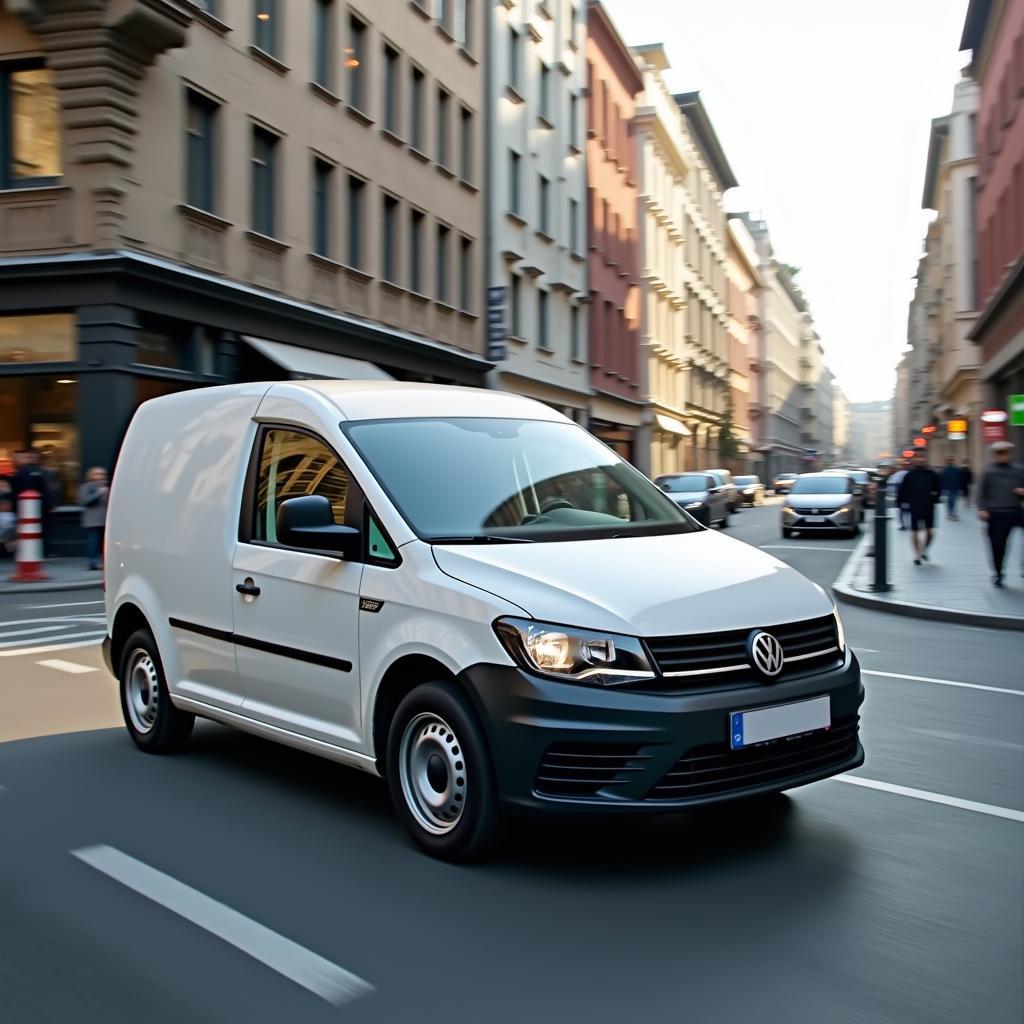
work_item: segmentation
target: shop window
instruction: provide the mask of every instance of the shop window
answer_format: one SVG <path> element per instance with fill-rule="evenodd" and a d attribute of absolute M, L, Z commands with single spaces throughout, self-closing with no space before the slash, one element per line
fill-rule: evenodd
<path fill-rule="evenodd" d="M 62 361 L 73 361 L 77 359 L 75 339 L 75 317 L 71 314 L 43 314 L 39 315 L 9 316 L 0 317 L 0 365 Z"/>
<path fill-rule="evenodd" d="M 59 98 L 51 70 L 38 64 L 27 66 L 23 64 L 0 65 L 0 188 L 13 188 L 53 184 L 62 175 L 61 124 Z"/>

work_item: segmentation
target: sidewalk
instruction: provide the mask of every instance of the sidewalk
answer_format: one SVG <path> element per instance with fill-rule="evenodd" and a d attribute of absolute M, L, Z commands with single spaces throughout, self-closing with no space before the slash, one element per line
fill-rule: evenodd
<path fill-rule="evenodd" d="M 1024 578 L 1021 574 L 1024 539 L 1020 530 L 1014 532 L 1004 566 L 1005 579 L 1003 590 L 993 586 L 989 547 L 984 525 L 977 517 L 976 508 L 964 509 L 960 521 L 947 521 L 944 510 L 937 509 L 935 538 L 929 551 L 929 561 L 918 567 L 914 565 L 909 532 L 899 532 L 896 518 L 890 519 L 888 538 L 888 580 L 892 589 L 881 595 L 872 591 L 873 573 L 874 521 L 865 523 L 865 536 L 832 587 L 838 600 L 903 615 L 999 628 L 1024 630 Z"/>
<path fill-rule="evenodd" d="M 7 559 L 0 561 L 0 594 L 22 594 L 54 591 L 86 589 L 102 585 L 102 572 L 88 569 L 85 560 L 80 558 L 54 558 L 43 562 L 43 570 L 50 579 L 44 582 L 28 583 L 11 583 L 8 578 L 15 572 L 15 564 L 13 560 Z"/>

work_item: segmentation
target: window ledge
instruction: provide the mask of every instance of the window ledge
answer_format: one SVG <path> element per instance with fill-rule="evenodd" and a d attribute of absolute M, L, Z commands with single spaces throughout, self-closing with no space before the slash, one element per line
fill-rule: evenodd
<path fill-rule="evenodd" d="M 479 192 L 479 187 L 468 181 L 460 178 L 459 183 L 462 188 L 474 194 Z"/>
<path fill-rule="evenodd" d="M 355 106 L 350 104 L 346 108 L 346 113 L 355 120 L 360 123 L 367 126 L 374 124 L 374 119 L 370 116 Z"/>
<path fill-rule="evenodd" d="M 190 0 L 182 0 L 194 19 L 222 36 L 230 32 L 231 28 L 223 21 Z"/>
<path fill-rule="evenodd" d="M 407 289 L 395 282 L 381 277 L 378 283 L 381 290 L 397 295 L 401 295 L 406 294 Z"/>
<path fill-rule="evenodd" d="M 544 114 L 538 114 L 537 118 L 537 122 L 539 126 L 548 130 L 554 130 L 554 123 Z"/>
<path fill-rule="evenodd" d="M 432 16 L 430 10 L 425 6 L 416 0 L 409 0 L 409 6 L 412 8 L 414 12 L 428 22 L 432 20 Z"/>
<path fill-rule="evenodd" d="M 556 353 L 554 349 L 546 345 L 538 344 L 536 351 L 541 355 L 548 356 L 552 356 Z"/>
<path fill-rule="evenodd" d="M 355 280 L 364 283 L 370 283 L 373 279 L 373 275 L 366 272 L 356 267 L 346 264 L 341 264 L 340 267 L 345 274 Z"/>
<path fill-rule="evenodd" d="M 542 230 L 536 230 L 535 233 L 536 237 L 547 243 L 553 243 L 555 238 Z"/>
<path fill-rule="evenodd" d="M 572 74 L 572 70 L 564 60 L 559 60 L 555 65 L 556 69 L 564 76 L 569 78 Z"/>
<path fill-rule="evenodd" d="M 505 215 L 507 219 L 520 226 L 525 227 L 527 223 L 526 219 L 518 213 L 513 211 L 507 211 Z"/>
<path fill-rule="evenodd" d="M 250 56 L 278 74 L 283 76 L 289 72 L 290 68 L 273 55 L 257 46 L 251 44 L 248 49 Z"/>
<path fill-rule="evenodd" d="M 250 229 L 246 231 L 246 236 L 250 242 L 263 248 L 278 253 L 282 253 L 291 248 L 288 244 L 274 237 Z"/>
<path fill-rule="evenodd" d="M 456 38 L 448 28 L 443 23 L 439 21 L 435 23 L 435 31 L 446 40 L 450 42 L 455 42 Z"/>
<path fill-rule="evenodd" d="M 308 252 L 307 257 L 310 262 L 321 269 L 334 273 L 344 269 L 342 264 L 324 255 L 313 252 Z"/>
<path fill-rule="evenodd" d="M 408 150 L 411 155 L 425 164 L 431 162 L 431 159 L 429 155 L 417 147 L 410 145 Z"/>
<path fill-rule="evenodd" d="M 443 176 L 447 178 L 455 178 L 454 172 L 444 165 L 439 163 L 436 166 L 436 170 Z"/>
<path fill-rule="evenodd" d="M 422 305 L 428 304 L 431 300 L 429 296 L 421 292 L 414 290 L 409 290 L 408 293 L 410 299 Z"/>
<path fill-rule="evenodd" d="M 582 151 L 581 147 L 574 143 L 569 143 L 567 147 L 571 155 L 581 155 Z"/>
<path fill-rule="evenodd" d="M 586 360 L 583 359 L 577 356 L 573 356 L 571 359 L 572 363 L 577 366 L 586 366 Z"/>
<path fill-rule="evenodd" d="M 310 91 L 324 101 L 333 106 L 337 105 L 341 102 L 341 98 L 327 87 L 320 83 L 312 81 L 309 84 Z"/>
<path fill-rule="evenodd" d="M 224 232 L 234 226 L 232 222 L 203 209 L 186 204 L 179 204 L 178 209 L 181 214 L 188 219 L 202 224 L 207 227 Z"/>
<path fill-rule="evenodd" d="M 519 104 L 525 103 L 525 96 L 519 91 L 517 87 L 511 84 L 506 84 L 506 96 L 513 102 Z"/>
<path fill-rule="evenodd" d="M 405 147 L 405 142 L 394 130 L 381 126 L 380 131 L 381 136 L 387 141 L 399 148 Z"/>
<path fill-rule="evenodd" d="M 458 52 L 461 57 L 473 66 L 479 65 L 479 60 L 464 46 L 458 46 Z"/>
<path fill-rule="evenodd" d="M 433 301 L 438 310 L 439 310 L 449 314 L 454 314 L 458 312 L 457 308 L 443 300 L 437 299 Z"/>
<path fill-rule="evenodd" d="M 476 322 L 479 318 L 478 314 L 476 314 L 468 310 L 460 309 L 458 312 L 460 318 L 468 322 Z"/>
<path fill-rule="evenodd" d="M 582 253 L 576 252 L 570 252 L 570 258 L 577 263 L 581 263 L 585 262 L 586 257 Z"/>

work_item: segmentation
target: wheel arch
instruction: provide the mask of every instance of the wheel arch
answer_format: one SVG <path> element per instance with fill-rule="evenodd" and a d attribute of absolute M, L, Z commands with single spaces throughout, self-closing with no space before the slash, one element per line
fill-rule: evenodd
<path fill-rule="evenodd" d="M 152 634 L 152 627 L 140 607 L 130 600 L 120 605 L 115 614 L 111 631 L 111 664 L 116 676 L 119 672 L 124 650 L 124 645 L 129 637 L 138 629 L 146 629 Z"/>

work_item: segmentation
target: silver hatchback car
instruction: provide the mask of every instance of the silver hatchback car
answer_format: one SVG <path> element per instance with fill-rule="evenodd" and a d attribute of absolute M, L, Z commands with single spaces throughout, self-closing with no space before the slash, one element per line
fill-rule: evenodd
<path fill-rule="evenodd" d="M 782 506 L 781 515 L 782 537 L 789 538 L 794 532 L 841 531 L 852 537 L 859 533 L 862 516 L 862 499 L 854 480 L 849 476 L 831 472 L 801 474 L 793 483 Z"/>

